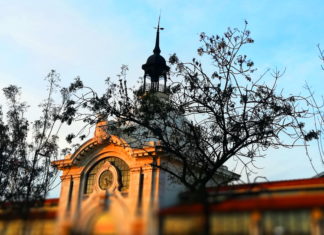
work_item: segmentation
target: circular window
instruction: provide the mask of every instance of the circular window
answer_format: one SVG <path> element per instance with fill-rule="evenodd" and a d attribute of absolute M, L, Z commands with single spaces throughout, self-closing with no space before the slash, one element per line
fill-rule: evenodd
<path fill-rule="evenodd" d="M 99 184 L 99 179 L 103 171 L 99 171 L 106 162 L 109 162 L 117 171 L 117 176 L 112 175 L 113 181 L 119 182 L 118 183 L 118 190 L 125 192 L 127 191 L 129 187 L 130 173 L 129 167 L 126 162 L 125 163 L 122 159 L 115 157 L 108 157 L 106 158 L 101 160 L 97 162 L 87 174 L 87 176 L 85 188 L 85 194 L 89 194 L 92 193 L 96 186 L 94 185 L 97 185 L 99 190 L 101 188 Z M 96 178 L 97 173 L 100 175 Z M 113 174 L 112 170 L 111 173 Z"/>
<path fill-rule="evenodd" d="M 102 172 L 99 178 L 99 187 L 103 190 L 109 189 L 112 185 L 113 181 L 113 175 L 111 171 L 107 170 L 106 170 Z"/>

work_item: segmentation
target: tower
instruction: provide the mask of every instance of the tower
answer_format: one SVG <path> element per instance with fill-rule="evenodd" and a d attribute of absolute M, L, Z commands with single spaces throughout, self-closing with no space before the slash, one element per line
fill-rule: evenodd
<path fill-rule="evenodd" d="M 166 65 L 166 61 L 165 60 L 160 54 L 161 52 L 159 44 L 160 42 L 160 30 L 161 30 L 165 29 L 160 27 L 160 18 L 159 16 L 158 24 L 157 26 L 155 46 L 153 50 L 153 55 L 149 56 L 145 64 L 142 65 L 142 69 L 144 70 L 144 78 L 143 91 L 149 90 L 153 92 L 160 91 L 166 91 L 166 84 L 170 68 Z M 164 85 L 162 89 L 161 90 L 160 85 L 159 83 L 161 78 L 164 79 Z M 150 80 L 150 87 L 147 87 L 146 79 L 149 78 Z"/>

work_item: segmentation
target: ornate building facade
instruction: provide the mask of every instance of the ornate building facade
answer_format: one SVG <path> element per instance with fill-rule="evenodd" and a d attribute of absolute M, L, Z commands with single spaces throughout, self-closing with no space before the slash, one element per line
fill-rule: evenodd
<path fill-rule="evenodd" d="M 175 204 L 177 200 L 177 195 L 183 188 L 179 185 L 171 182 L 165 173 L 152 167 L 151 163 L 160 164 L 164 156 L 156 150 L 154 141 L 150 146 L 140 149 L 131 148 L 124 140 L 116 136 L 108 134 L 104 129 L 108 124 L 105 120 L 97 124 L 94 137 L 86 142 L 73 154 L 68 156 L 63 160 L 53 162 L 63 173 L 61 177 L 61 191 L 58 209 L 58 223 L 60 230 L 60 235 L 71 231 L 78 234 L 157 234 L 157 212 L 162 208 Z"/>

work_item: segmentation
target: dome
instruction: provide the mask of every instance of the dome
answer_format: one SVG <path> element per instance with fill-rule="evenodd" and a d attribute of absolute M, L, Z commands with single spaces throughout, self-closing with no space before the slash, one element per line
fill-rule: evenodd
<path fill-rule="evenodd" d="M 156 65 L 160 66 L 162 65 L 166 66 L 166 60 L 159 54 L 154 54 L 150 56 L 150 58 L 149 56 L 145 65 Z"/>
<path fill-rule="evenodd" d="M 159 78 L 165 76 L 165 75 L 169 70 L 170 69 L 166 64 L 166 60 L 159 54 L 152 54 L 147 60 L 146 64 L 142 65 L 142 69 L 145 71 L 145 75 L 148 75 L 151 79 L 152 82 L 158 82 Z"/>

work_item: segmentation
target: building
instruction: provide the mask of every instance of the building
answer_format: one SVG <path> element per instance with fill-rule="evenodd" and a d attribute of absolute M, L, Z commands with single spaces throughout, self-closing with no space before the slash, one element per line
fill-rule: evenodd
<path fill-rule="evenodd" d="M 240 185 L 226 186 L 219 188 L 210 188 L 210 207 L 211 235 L 235 235 L 242 234 L 259 235 L 268 234 L 319 235 L 324 234 L 324 177 L 306 179 L 291 180 Z M 203 221 L 202 208 L 201 204 L 191 201 L 189 197 L 176 205 L 159 210 L 156 216 L 158 222 L 153 229 L 155 234 L 172 235 L 201 234 Z M 31 234 L 35 235 L 52 234 L 68 234 L 72 224 L 63 223 L 65 231 L 58 231 L 59 199 L 48 199 L 42 208 L 36 208 L 32 210 L 27 227 Z M 85 229 L 92 234 L 117 234 L 115 224 L 111 222 L 118 220 L 103 210 L 96 219 L 89 218 L 90 222 L 84 221 L 91 229 Z M 19 217 L 10 216 L 0 213 L 0 234 L 22 234 L 21 230 L 23 223 Z M 143 230 L 143 221 L 133 221 L 131 234 L 141 234 Z M 74 224 L 78 228 L 85 227 L 84 224 Z"/>
<path fill-rule="evenodd" d="M 22 227 L 32 234 L 126 234 L 150 235 L 159 234 L 173 235 L 184 234 L 201 234 L 203 221 L 203 206 L 191 199 L 190 194 L 186 194 L 183 186 L 172 181 L 165 172 L 151 166 L 154 164 L 161 164 L 167 161 L 165 154 L 158 149 L 159 142 L 150 141 L 144 146 L 132 146 L 122 137 L 112 133 L 109 127 L 114 124 L 104 120 L 97 123 L 93 137 L 86 141 L 72 154 L 68 155 L 62 160 L 54 161 L 53 165 L 62 171 L 60 199 L 47 200 L 42 208 L 33 208 L 27 222 L 0 212 L 0 234 L 22 234 Z M 324 233 L 322 226 L 322 209 L 324 205 L 324 178 L 312 179 L 220 187 L 207 189 L 210 194 L 208 211 L 210 210 L 211 234 L 311 234 L 318 235 Z M 164 58 L 160 55 L 159 40 L 160 28 L 158 24 L 154 52 L 142 67 L 144 71 L 143 91 L 153 91 L 162 98 L 167 88 L 166 83 L 169 69 Z M 239 178 L 224 168 L 217 177 Z M 164 78 L 164 84 L 160 86 L 160 78 Z M 150 84 L 146 81 L 150 77 Z"/>
<path fill-rule="evenodd" d="M 218 188 L 209 188 L 210 196 L 210 208 L 211 234 L 216 235 L 249 235 L 284 235 L 307 235 L 305 234 L 319 235 L 324 234 L 324 178 L 320 177 L 316 178 L 247 184 L 241 185 L 226 186 Z M 202 229 L 203 209 L 202 205 L 189 200 L 178 205 L 160 211 L 160 234 L 166 235 L 189 234 L 201 234 Z"/>

